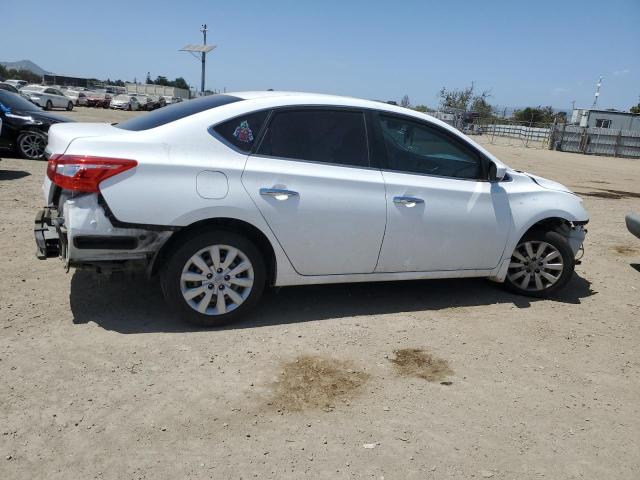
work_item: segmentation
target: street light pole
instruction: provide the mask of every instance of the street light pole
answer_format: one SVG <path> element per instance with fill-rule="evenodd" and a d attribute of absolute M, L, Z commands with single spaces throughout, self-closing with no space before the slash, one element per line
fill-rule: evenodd
<path fill-rule="evenodd" d="M 204 94 L 205 88 L 205 73 L 206 55 L 206 51 L 202 51 L 201 54 L 202 71 L 201 72 L 201 92 L 203 92 Z M 207 27 L 205 23 L 200 30 L 203 34 L 203 45 L 206 45 Z"/>

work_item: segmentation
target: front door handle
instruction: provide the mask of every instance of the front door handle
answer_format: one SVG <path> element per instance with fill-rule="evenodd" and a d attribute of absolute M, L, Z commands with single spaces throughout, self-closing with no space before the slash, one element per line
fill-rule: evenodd
<path fill-rule="evenodd" d="M 291 197 L 295 197 L 300 196 L 298 192 L 285 189 L 275 188 L 260 188 L 259 193 L 263 196 L 269 196 L 274 198 L 278 200 L 286 200 Z"/>
<path fill-rule="evenodd" d="M 423 204 L 424 200 L 420 198 L 416 197 L 408 196 L 397 196 L 393 198 L 394 203 L 406 206 L 407 207 L 413 207 L 417 205 L 418 204 Z"/>

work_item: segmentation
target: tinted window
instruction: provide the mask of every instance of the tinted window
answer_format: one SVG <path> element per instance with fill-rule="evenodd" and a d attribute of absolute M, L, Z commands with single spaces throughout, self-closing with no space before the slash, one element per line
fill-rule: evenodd
<path fill-rule="evenodd" d="M 235 118 L 218 125 L 214 129 L 217 133 L 229 143 L 239 149 L 245 152 L 249 152 L 256 143 L 261 128 L 268 115 L 268 110 L 258 112 L 250 113 Z"/>
<path fill-rule="evenodd" d="M 271 156 L 356 166 L 369 166 L 364 115 L 360 112 L 333 110 L 297 110 L 295 111 L 281 111 L 275 113 L 259 149 L 259 154 Z"/>
<path fill-rule="evenodd" d="M 0 107 L 6 114 L 13 110 L 20 111 L 38 111 L 41 109 L 18 94 L 13 93 L 5 90 L 0 90 Z"/>
<path fill-rule="evenodd" d="M 406 119 L 390 116 L 380 115 L 380 121 L 386 148 L 388 167 L 393 170 L 404 172 L 451 177 L 470 179 L 479 179 L 482 173 L 481 163 L 479 155 L 464 147 L 456 140 L 436 128 Z"/>
<path fill-rule="evenodd" d="M 235 102 L 240 101 L 240 98 L 228 95 L 211 95 L 165 107 L 133 118 L 124 122 L 114 125 L 118 128 L 135 131 L 147 130 L 153 128 L 169 123 L 200 112 Z M 141 97 L 139 101 L 146 103 Z"/>

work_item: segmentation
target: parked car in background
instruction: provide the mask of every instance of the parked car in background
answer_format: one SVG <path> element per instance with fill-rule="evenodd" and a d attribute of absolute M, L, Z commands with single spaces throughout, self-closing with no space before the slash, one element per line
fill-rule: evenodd
<path fill-rule="evenodd" d="M 47 133 L 50 126 L 56 123 L 70 122 L 70 119 L 45 112 L 36 105 L 28 101 L 18 94 L 4 90 L 0 90 L 0 149 L 12 149 L 24 158 L 31 159 L 39 159 L 43 157 L 47 140 Z"/>
<path fill-rule="evenodd" d="M 163 96 L 163 97 L 165 100 L 165 104 L 167 105 L 181 102 L 182 100 L 182 98 L 178 97 L 167 96 Z"/>
<path fill-rule="evenodd" d="M 140 268 L 159 276 L 166 301 L 187 321 L 214 327 L 234 320 L 255 306 L 265 286 L 487 276 L 521 295 L 550 297 L 570 281 L 589 217 L 579 197 L 559 183 L 510 168 L 470 138 L 440 120 L 409 109 L 360 99 L 290 92 L 245 92 L 197 98 L 116 124 L 53 125 L 47 149 L 50 158 L 43 190 L 46 209 L 39 212 L 34 232 L 39 258 L 61 255 L 68 266 L 132 270 Z"/>
<path fill-rule="evenodd" d="M 631 213 L 625 216 L 626 225 L 630 233 L 639 238 L 640 238 L 640 214 L 635 214 Z"/>
<path fill-rule="evenodd" d="M 87 97 L 87 106 L 97 108 L 109 108 L 112 97 L 110 94 L 99 92 L 92 91 L 86 93 Z"/>
<path fill-rule="evenodd" d="M 146 111 L 154 110 L 155 106 L 153 101 L 150 96 L 149 96 L 145 94 L 135 94 L 140 104 L 140 109 L 143 110 L 148 110 Z"/>
<path fill-rule="evenodd" d="M 164 97 L 156 95 L 149 95 L 150 102 L 152 103 L 152 110 L 166 106 L 166 101 Z"/>
<path fill-rule="evenodd" d="M 24 80 L 8 79 L 3 82 L 7 83 L 19 89 L 23 87 L 28 85 L 28 82 Z"/>
<path fill-rule="evenodd" d="M 111 101 L 110 108 L 115 109 L 135 111 L 140 109 L 140 105 L 139 101 L 137 97 L 133 95 L 124 94 L 120 94 L 115 96 Z"/>
<path fill-rule="evenodd" d="M 85 92 L 81 91 L 65 89 L 66 90 L 62 90 L 62 93 L 69 98 L 74 102 L 76 106 L 87 106 L 87 96 Z"/>
<path fill-rule="evenodd" d="M 9 91 L 13 93 L 19 93 L 19 90 L 14 86 L 5 82 L 0 82 L 0 90 L 4 90 Z"/>
<path fill-rule="evenodd" d="M 73 100 L 66 96 L 59 90 L 52 87 L 33 85 L 28 85 L 20 89 L 20 92 L 26 94 L 32 102 L 45 109 L 46 110 L 50 110 L 54 108 L 63 108 L 69 111 L 73 109 L 74 104 Z"/>

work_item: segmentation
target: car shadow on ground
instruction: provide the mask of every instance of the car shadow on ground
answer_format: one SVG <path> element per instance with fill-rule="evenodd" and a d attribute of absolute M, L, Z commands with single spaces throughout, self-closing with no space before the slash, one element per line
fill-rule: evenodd
<path fill-rule="evenodd" d="M 452 280 L 436 280 L 323 285 L 291 287 L 267 291 L 257 308 L 241 321 L 225 328 L 235 329 L 304 322 L 346 317 L 421 311 L 436 311 L 447 308 L 489 305 L 498 303 L 511 304 L 519 308 L 528 308 L 532 302 L 541 300 L 510 294 L 499 285 L 483 279 L 456 279 Z M 183 322 L 166 307 L 158 281 L 139 278 L 101 277 L 87 271 L 78 271 L 72 276 L 70 302 L 75 324 L 93 322 L 108 330 L 124 333 L 183 332 L 201 330 Z M 582 299 L 595 294 L 589 281 L 576 274 L 565 288 L 552 301 L 579 305 Z"/>
<path fill-rule="evenodd" d="M 30 173 L 25 171 L 19 170 L 4 170 L 0 169 L 0 181 L 7 180 L 15 180 L 23 178 L 27 176 L 31 175 Z"/>

